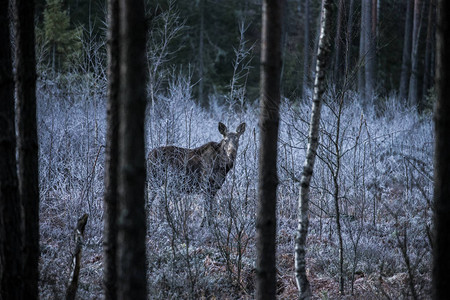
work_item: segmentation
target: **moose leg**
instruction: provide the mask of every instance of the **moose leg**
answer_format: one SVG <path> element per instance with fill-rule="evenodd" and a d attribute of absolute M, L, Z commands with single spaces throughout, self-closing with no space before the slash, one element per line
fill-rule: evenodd
<path fill-rule="evenodd" d="M 215 211 L 216 205 L 215 201 L 216 189 L 205 194 L 205 198 L 204 209 L 205 213 L 204 213 L 201 225 L 202 227 L 206 220 L 209 226 L 211 227 L 216 216 Z"/>
<path fill-rule="evenodd" d="M 145 182 L 145 191 L 144 195 L 145 199 L 145 208 L 148 210 L 149 209 L 151 205 L 150 201 L 150 197 L 149 192 L 150 192 L 149 185 L 149 181 L 148 178 Z"/>
<path fill-rule="evenodd" d="M 207 196 L 205 196 L 204 199 L 205 202 L 204 203 L 202 211 L 202 220 L 200 226 L 200 227 L 204 227 L 205 223 L 209 223 L 208 224 L 209 227 L 211 224 L 209 215 L 209 211 L 208 204 L 209 200 Z"/>
<path fill-rule="evenodd" d="M 157 195 L 157 191 L 147 180 L 146 185 L 146 190 L 145 197 L 146 209 L 149 210 L 151 209 L 153 205 Z"/>

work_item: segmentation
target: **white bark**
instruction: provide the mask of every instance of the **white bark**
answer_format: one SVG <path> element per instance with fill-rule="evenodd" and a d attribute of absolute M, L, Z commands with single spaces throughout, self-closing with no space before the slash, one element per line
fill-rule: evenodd
<path fill-rule="evenodd" d="M 306 263 L 305 259 L 306 249 L 306 241 L 309 223 L 308 212 L 309 212 L 310 184 L 313 173 L 314 166 L 319 139 L 319 128 L 322 100 L 323 95 L 326 87 L 325 83 L 325 72 L 330 54 L 330 44 L 329 40 L 331 27 L 331 9 L 332 1 L 328 0 L 323 0 L 322 7 L 321 29 L 317 59 L 315 82 L 309 134 L 309 139 L 303 171 L 301 178 L 298 212 L 298 226 L 295 241 L 295 275 L 300 299 L 310 299 L 312 295 L 306 273 Z"/>

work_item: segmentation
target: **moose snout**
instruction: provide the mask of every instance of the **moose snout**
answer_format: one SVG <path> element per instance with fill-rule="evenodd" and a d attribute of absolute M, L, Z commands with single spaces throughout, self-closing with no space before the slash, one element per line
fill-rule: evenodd
<path fill-rule="evenodd" d="M 234 161 L 236 158 L 236 151 L 234 151 L 230 153 L 229 156 L 230 160 Z"/>
<path fill-rule="evenodd" d="M 226 150 L 226 153 L 229 159 L 234 160 L 236 157 L 237 151 L 236 147 L 232 146 L 234 145 L 229 145 Z"/>

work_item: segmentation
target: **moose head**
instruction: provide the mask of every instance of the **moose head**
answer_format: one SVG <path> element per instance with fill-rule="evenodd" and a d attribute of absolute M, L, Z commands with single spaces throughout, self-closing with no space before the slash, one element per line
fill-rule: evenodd
<path fill-rule="evenodd" d="M 234 163 L 237 155 L 237 151 L 239 146 L 239 140 L 240 136 L 245 132 L 246 123 L 242 123 L 237 127 L 236 132 L 228 132 L 227 127 L 223 123 L 219 122 L 218 128 L 220 133 L 223 135 L 223 139 L 220 144 L 220 149 L 223 150 L 228 160 L 232 161 Z"/>

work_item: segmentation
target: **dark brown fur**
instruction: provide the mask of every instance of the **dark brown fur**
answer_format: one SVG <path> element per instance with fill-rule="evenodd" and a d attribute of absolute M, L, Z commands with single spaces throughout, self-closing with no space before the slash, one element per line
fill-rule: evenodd
<path fill-rule="evenodd" d="M 223 184 L 226 178 L 227 173 L 233 168 L 237 152 L 239 142 L 239 138 L 245 130 L 245 122 L 238 127 L 236 133 L 229 133 L 225 125 L 219 122 L 219 130 L 225 138 L 220 143 L 212 142 L 207 143 L 197 148 L 191 149 L 172 146 L 166 146 L 153 149 L 148 155 L 149 169 L 149 179 L 153 184 L 159 186 L 163 184 L 170 170 L 176 178 L 176 187 L 179 191 L 187 193 L 203 193 L 211 200 Z"/>

